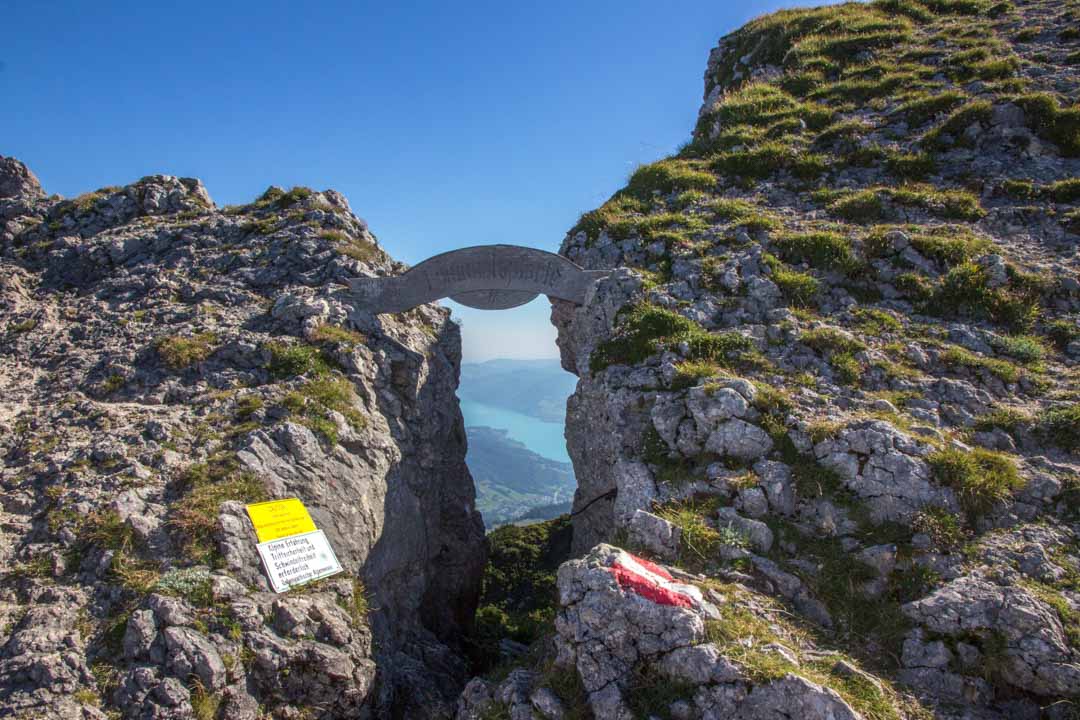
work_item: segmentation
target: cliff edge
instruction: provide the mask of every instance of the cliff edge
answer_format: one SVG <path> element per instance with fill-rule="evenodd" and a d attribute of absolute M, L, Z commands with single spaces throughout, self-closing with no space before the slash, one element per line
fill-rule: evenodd
<path fill-rule="evenodd" d="M 1080 77 L 1076 3 L 963 0 L 881 0 L 773 13 L 723 38 L 709 56 L 702 106 L 691 141 L 674 156 L 637 168 L 626 185 L 569 231 L 560 252 L 588 269 L 613 269 L 580 308 L 558 303 L 553 310 L 564 366 L 580 379 L 568 404 L 567 441 L 579 483 L 572 520 L 574 555 L 551 580 L 553 622 L 543 658 L 499 682 L 474 681 L 462 697 L 459 718 L 475 717 L 479 707 L 604 718 L 1075 718 L 1080 696 L 1080 559 L 1076 507 L 1080 479 Z"/>
<path fill-rule="evenodd" d="M 2 489 L 0 709 L 17 717 L 93 718 L 300 717 L 317 707 L 321 716 L 444 715 L 465 674 L 459 642 L 472 623 L 484 558 L 483 531 L 465 461 L 465 436 L 456 397 L 461 338 L 447 311 L 429 305 L 395 317 L 360 313 L 342 298 L 345 278 L 401 272 L 338 192 L 271 188 L 249 205 L 218 209 L 198 180 L 156 175 L 66 200 L 45 195 L 31 171 L 13 158 L 0 158 L 0 484 Z M 301 498 L 335 550 L 347 574 L 279 595 L 268 592 L 243 504 L 293 495 Z"/>

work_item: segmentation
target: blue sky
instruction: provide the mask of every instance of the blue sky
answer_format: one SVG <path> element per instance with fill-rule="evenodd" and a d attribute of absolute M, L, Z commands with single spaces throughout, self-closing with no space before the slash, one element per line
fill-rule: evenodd
<path fill-rule="evenodd" d="M 0 153 L 25 160 L 49 191 L 67 196 L 157 173 L 201 177 L 218 205 L 250 201 L 270 184 L 340 189 L 391 254 L 411 264 L 452 248 L 505 241 L 554 251 L 579 215 L 603 202 L 639 164 L 667 155 L 688 139 L 700 101 L 707 54 L 720 37 L 755 16 L 793 3 L 698 1 L 491 3 L 378 2 L 260 3 L 26 2 L 0 1 L 6 31 L 0 53 Z M 521 309 L 496 313 L 454 307 L 464 326 L 466 359 L 555 356 L 556 352 L 544 297 Z"/>

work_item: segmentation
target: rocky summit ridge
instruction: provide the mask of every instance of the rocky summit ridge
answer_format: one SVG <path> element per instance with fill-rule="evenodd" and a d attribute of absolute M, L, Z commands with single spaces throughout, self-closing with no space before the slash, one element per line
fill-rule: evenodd
<path fill-rule="evenodd" d="M 721 40 L 708 59 L 702 108 L 691 141 L 675 155 L 639 168 L 606 203 L 580 217 L 560 252 L 588 269 L 613 269 L 581 308 L 558 303 L 552 309 L 564 366 L 581 379 L 567 409 L 567 441 L 578 481 L 573 520 L 573 559 L 549 580 L 558 592 L 548 650 L 501 681 L 475 680 L 463 698 L 458 718 L 552 716 L 549 690 L 560 696 L 562 716 L 614 718 L 1060 718 L 1080 716 L 1080 551 L 1077 507 L 1080 472 L 1080 3 L 880 0 L 767 14 Z M 708 602 L 692 607 L 654 603 L 648 587 L 624 583 L 611 547 L 608 542 L 664 565 L 677 580 L 698 586 Z"/>
<path fill-rule="evenodd" d="M 0 158 L 0 531 L 0 713 L 16 717 L 237 718 L 386 717 L 815 720 L 1069 718 L 1080 717 L 1080 174 L 1080 3 L 1075 1 L 881 0 L 767 14 L 721 40 L 707 62 L 703 103 L 691 141 L 674 156 L 637 169 L 624 188 L 570 229 L 560 253 L 589 269 L 611 270 L 580 306 L 553 303 L 563 366 L 580 378 L 567 406 L 567 441 L 578 483 L 572 518 L 482 535 L 455 394 L 461 339 L 442 308 L 371 317 L 343 296 L 345 278 L 401 272 L 337 192 L 272 188 L 250 205 L 217 209 L 198 180 L 156 176 L 67 200 L 48 196 L 21 162 Z M 296 494 L 337 549 L 348 574 L 278 596 L 267 591 L 241 504 Z"/>
<path fill-rule="evenodd" d="M 302 716 L 432 712 L 449 706 L 465 676 L 459 640 L 471 625 L 484 555 L 483 531 L 465 461 L 465 435 L 455 396 L 461 339 L 446 310 L 433 307 L 377 318 L 357 311 L 340 297 L 347 277 L 401 272 L 338 192 L 271 188 L 250 205 L 217 209 L 198 180 L 157 175 L 67 200 L 46 196 L 26 166 L 6 157 L 0 166 L 0 311 L 4 335 L 0 355 L 0 435 L 4 581 L 0 605 L 4 628 L 0 664 L 0 714 L 22 717 L 144 718 Z M 299 496 L 329 538 L 347 574 L 278 597 L 268 591 L 242 504 L 263 499 Z"/>

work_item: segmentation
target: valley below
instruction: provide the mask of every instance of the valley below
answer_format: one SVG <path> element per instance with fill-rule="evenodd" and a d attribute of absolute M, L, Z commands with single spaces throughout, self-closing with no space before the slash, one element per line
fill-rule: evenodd
<path fill-rule="evenodd" d="M 569 511 L 576 484 L 564 437 L 565 402 L 577 379 L 562 370 L 557 360 L 501 360 L 463 364 L 459 392 L 468 441 L 467 463 L 476 485 L 477 505 L 489 530 L 501 524 L 549 519 Z"/>

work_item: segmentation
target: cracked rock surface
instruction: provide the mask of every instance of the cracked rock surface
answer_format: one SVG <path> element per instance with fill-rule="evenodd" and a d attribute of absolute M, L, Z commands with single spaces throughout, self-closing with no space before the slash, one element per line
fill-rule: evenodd
<path fill-rule="evenodd" d="M 67 200 L 46 196 L 28 168 L 13 158 L 0 158 L 0 462 L 4 630 L 0 631 L 0 714 L 39 718 L 189 718 L 210 708 L 228 718 L 365 717 L 400 712 L 415 718 L 450 714 L 466 675 L 460 642 L 475 607 L 484 555 L 483 531 L 464 459 L 465 437 L 455 395 L 460 359 L 460 335 L 444 309 L 423 306 L 406 315 L 375 317 L 353 306 L 344 292 L 346 278 L 402 272 L 338 192 L 272 188 L 249 205 L 218 209 L 199 180 L 155 175 Z M 300 497 L 334 548 L 346 574 L 280 597 L 268 591 L 244 503 L 286 497 Z"/>

